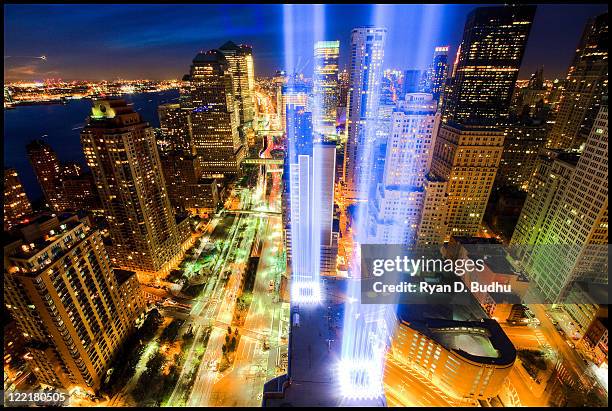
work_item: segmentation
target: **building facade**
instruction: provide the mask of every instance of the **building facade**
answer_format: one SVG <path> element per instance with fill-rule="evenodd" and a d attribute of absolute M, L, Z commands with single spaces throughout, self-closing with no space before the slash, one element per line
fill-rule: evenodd
<path fill-rule="evenodd" d="M 124 100 L 99 100 L 94 103 L 89 121 L 80 134 L 86 160 L 94 175 L 99 194 L 108 223 L 112 240 L 111 255 L 119 268 L 155 273 L 164 269 L 180 253 L 182 244 L 178 235 L 174 214 L 170 203 L 154 136 L 151 128 Z"/>
<path fill-rule="evenodd" d="M 434 140 L 438 130 L 440 119 L 436 113 L 437 105 L 431 94 L 421 93 L 409 93 L 392 113 L 391 129 L 386 146 L 386 151 L 382 181 L 377 187 L 375 201 L 371 202 L 372 206 L 369 211 L 371 219 L 369 226 L 368 238 L 375 242 L 398 244 L 412 244 L 416 239 L 417 228 L 423 206 L 425 178 L 431 164 Z"/>
<path fill-rule="evenodd" d="M 314 47 L 314 67 L 313 90 L 315 102 L 314 113 L 314 129 L 315 133 L 325 136 L 336 134 L 337 109 L 339 100 L 338 66 L 339 52 L 339 41 L 317 41 Z"/>
<path fill-rule="evenodd" d="M 345 148 L 344 165 L 344 182 L 346 189 L 345 195 L 349 198 L 357 198 L 365 194 L 361 186 L 366 187 L 371 183 L 367 170 L 369 166 L 371 154 L 369 149 L 375 137 L 375 132 L 380 96 L 380 84 L 383 72 L 384 46 L 387 33 L 386 29 L 374 27 L 362 27 L 353 29 L 351 36 L 350 81 L 347 115 L 347 140 Z"/>
<path fill-rule="evenodd" d="M 29 160 L 32 166 L 38 182 L 41 188 L 46 202 L 53 211 L 61 211 L 65 209 L 66 205 L 61 186 L 62 165 L 54 150 L 45 142 L 41 140 L 36 140 L 29 143 L 26 148 Z"/>
<path fill-rule="evenodd" d="M 606 12 L 588 22 L 568 71 L 561 94 L 556 120 L 548 138 L 548 147 L 562 149 L 577 149 L 585 142 L 591 130 L 593 123 L 608 87 L 608 16 Z"/>
<path fill-rule="evenodd" d="M 472 236 L 476 235 L 480 227 L 489 196 L 491 192 L 502 154 L 505 133 L 499 130 L 486 127 L 479 128 L 473 127 L 466 128 L 458 124 L 444 124 L 440 126 L 435 143 L 431 168 L 431 173 L 434 177 L 447 182 L 446 209 L 447 236 L 454 236 L 461 235 Z"/>
<path fill-rule="evenodd" d="M 453 71 L 453 77 L 448 95 L 444 99 L 444 121 L 452 121 L 464 124 L 489 125 L 497 126 L 504 123 L 507 118 L 516 81 L 536 9 L 536 6 L 497 6 L 497 7 L 478 7 L 468 15 Z"/>
<path fill-rule="evenodd" d="M 230 64 L 224 54 L 217 50 L 212 50 L 207 52 L 198 54 L 193 60 L 189 77 L 189 85 L 186 89 L 185 105 L 189 110 L 189 118 L 195 152 L 198 157 L 204 176 L 210 178 L 222 178 L 239 174 L 242 160 L 246 154 L 246 148 L 241 141 L 238 130 L 240 122 L 239 105 L 235 99 L 233 78 Z"/>
<path fill-rule="evenodd" d="M 221 46 L 218 50 L 224 55 L 227 61 L 229 70 L 232 76 L 233 94 L 237 103 L 240 125 L 246 125 L 252 123 L 255 115 L 254 90 L 254 70 L 252 54 L 252 49 L 248 46 L 242 45 L 238 46 L 230 40 Z"/>
<path fill-rule="evenodd" d="M 454 400 L 486 400 L 498 395 L 516 360 L 516 350 L 498 323 L 493 320 L 488 319 L 479 321 L 428 320 L 422 323 L 401 321 L 386 359 L 384 380 L 385 394 L 400 404 L 406 405 L 399 389 L 409 379 L 407 374 L 416 373 Z"/>
<path fill-rule="evenodd" d="M 596 283 L 607 283 L 608 263 L 607 259 L 608 245 L 608 109 L 606 104 L 601 106 L 581 155 L 564 189 L 550 206 L 542 220 L 542 228 L 534 242 L 527 242 L 519 235 L 512 241 L 535 246 L 524 258 L 523 262 L 527 274 L 531 280 L 535 282 L 545 299 L 554 302 L 566 296 L 575 281 L 588 281 Z"/>
<path fill-rule="evenodd" d="M 24 216 L 32 212 L 31 204 L 21 184 L 17 171 L 12 168 L 4 168 L 4 230 L 7 231 L 14 226 L 19 223 Z"/>
<path fill-rule="evenodd" d="M 132 272 L 129 293 L 123 293 L 123 288 L 112 269 L 110 260 L 105 250 L 100 233 L 73 217 L 63 221 L 30 244 L 20 239 L 5 245 L 4 275 L 5 305 L 17 323 L 27 342 L 27 362 L 40 383 L 68 389 L 78 387 L 90 391 L 97 391 L 120 345 L 134 328 L 135 321 L 145 309 L 138 282 Z"/>

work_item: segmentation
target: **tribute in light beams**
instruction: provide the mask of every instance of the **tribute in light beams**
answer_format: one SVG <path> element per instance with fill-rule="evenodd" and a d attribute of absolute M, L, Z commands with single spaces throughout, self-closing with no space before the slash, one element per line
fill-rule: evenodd
<path fill-rule="evenodd" d="M 286 117 L 286 128 L 288 144 L 291 234 L 291 299 L 294 304 L 318 304 L 321 300 L 320 272 L 321 268 L 321 246 L 331 234 L 331 227 L 333 207 L 333 175 L 335 155 L 335 146 L 330 156 L 330 149 L 319 144 L 313 150 L 312 115 L 307 106 L 307 87 L 299 83 L 295 58 L 304 56 L 299 45 L 304 40 L 312 45 L 314 41 L 323 37 L 324 29 L 324 5 L 300 6 L 284 5 L 285 55 L 288 79 L 284 92 L 286 105 L 283 109 Z M 294 22 L 299 13 L 301 25 L 310 17 L 312 18 L 314 39 L 295 39 Z M 332 157 L 331 168 L 322 166 L 329 164 Z"/>
<path fill-rule="evenodd" d="M 359 202 L 355 224 L 355 245 L 350 269 L 351 277 L 348 287 L 349 301 L 345 306 L 341 361 L 338 367 L 340 385 L 343 396 L 353 399 L 375 399 L 383 396 L 382 378 L 384 363 L 384 357 L 391 333 L 395 325 L 395 310 L 393 306 L 385 305 L 363 305 L 355 301 L 360 301 L 360 265 L 359 244 L 364 242 L 366 233 L 367 210 L 368 200 L 374 180 L 373 169 L 373 150 L 383 69 L 384 48 L 387 31 L 381 27 L 365 27 L 352 30 L 352 57 L 350 77 L 351 81 L 350 97 L 351 110 L 349 114 L 349 148 L 346 155 L 354 156 L 349 163 L 352 169 L 347 172 L 352 178 L 352 190 L 356 192 L 355 197 L 366 202 Z"/>

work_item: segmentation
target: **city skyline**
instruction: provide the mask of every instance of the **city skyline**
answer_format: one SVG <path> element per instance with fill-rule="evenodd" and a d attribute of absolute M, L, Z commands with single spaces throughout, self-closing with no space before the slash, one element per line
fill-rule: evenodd
<path fill-rule="evenodd" d="M 94 5 L 82 5 L 67 12 L 69 6 L 51 5 L 43 6 L 5 5 L 5 81 L 62 78 L 66 80 L 108 80 L 116 78 L 139 78 L 164 79 L 180 78 L 184 72 L 184 61 L 198 52 L 218 47 L 227 41 L 239 39 L 253 48 L 258 56 L 255 72 L 257 76 L 268 76 L 285 66 L 283 59 L 283 5 L 267 5 L 254 6 L 244 5 L 151 5 L 144 9 L 137 5 L 108 5 L 102 10 Z M 385 68 L 424 69 L 431 59 L 430 52 L 435 46 L 450 45 L 450 60 L 454 59 L 460 39 L 465 18 L 477 5 L 405 5 L 396 7 L 390 12 L 390 5 L 375 6 L 362 4 L 349 7 L 342 5 L 325 5 L 324 40 L 340 40 L 340 68 L 347 68 L 348 56 L 343 51 L 350 47 L 350 29 L 380 21 L 392 34 L 387 42 Z M 544 63 L 546 78 L 556 78 L 564 76 L 587 19 L 606 10 L 606 5 L 545 5 L 538 6 L 531 36 L 519 77 L 526 78 Z M 300 56 L 298 69 L 310 73 L 312 69 L 312 44 L 315 40 L 310 27 L 314 20 L 313 7 L 306 5 L 293 5 L 302 15 L 297 31 L 296 55 Z M 89 31 L 91 27 L 98 27 L 96 34 L 82 36 L 76 33 Z M 72 44 L 69 49 L 62 47 L 64 39 Z M 160 52 L 164 57 L 163 61 L 157 60 Z M 77 56 L 87 56 L 86 62 Z M 555 43 L 563 46 L 550 47 Z"/>
<path fill-rule="evenodd" d="M 180 54 L 180 74 L 172 80 L 144 80 L 11 82 L 4 84 L 4 299 L 4 404 L 21 406 L 192 407 L 359 406 L 398 407 L 602 407 L 608 403 L 608 8 L 558 27 L 572 8 L 566 5 L 358 5 L 201 6 L 206 18 L 192 5 L 24 6 L 13 10 L 30 11 L 31 36 L 43 12 L 54 42 L 85 23 L 89 29 L 60 54 L 78 56 L 73 72 L 149 74 L 169 70 Z M 6 49 L 4 62 L 32 61 L 53 71 L 54 53 Z M 560 65 L 561 48 L 572 51 L 557 79 L 549 78 L 548 64 Z M 57 20 L 69 7 L 75 24 L 69 27 Z M 29 64 L 16 71 L 39 73 Z M 197 41 L 206 43 L 183 55 Z"/>

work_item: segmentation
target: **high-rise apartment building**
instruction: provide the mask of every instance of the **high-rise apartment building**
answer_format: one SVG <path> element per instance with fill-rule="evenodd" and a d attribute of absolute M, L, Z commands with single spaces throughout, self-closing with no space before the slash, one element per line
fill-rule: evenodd
<path fill-rule="evenodd" d="M 532 230 L 538 230 L 537 238 L 525 236 L 523 227 L 513 236 L 512 243 L 520 245 L 535 245 L 522 259 L 526 274 L 535 283 L 545 299 L 554 303 L 566 295 L 576 280 L 584 280 L 607 283 L 608 231 L 608 111 L 606 98 L 604 99 L 579 159 L 566 184 L 558 188 L 554 198 L 545 212 L 527 203 L 520 219 L 532 220 L 536 215 L 541 223 L 541 228 L 532 224 Z M 538 198 L 529 198 L 527 202 L 540 203 Z"/>
<path fill-rule="evenodd" d="M 74 162 L 64 163 L 62 167 L 61 184 L 61 188 L 64 200 L 64 209 L 73 211 L 84 210 L 95 212 L 101 210 L 101 204 L 93 175 L 90 170 L 85 170 L 82 165 Z"/>
<path fill-rule="evenodd" d="M 254 96 L 254 71 L 252 55 L 252 49 L 244 45 L 239 46 L 229 40 L 218 49 L 226 58 L 232 78 L 233 92 L 234 98 L 237 103 L 239 116 L 240 125 L 250 124 L 253 121 L 255 113 Z"/>
<path fill-rule="evenodd" d="M 369 210 L 370 222 L 368 229 L 368 238 L 374 242 L 398 244 L 412 244 L 416 239 L 416 234 L 424 199 L 424 183 L 431 164 L 433 144 L 438 129 L 440 117 L 436 115 L 437 105 L 431 94 L 423 93 L 406 94 L 405 100 L 398 103 L 397 109 L 392 113 L 391 130 L 386 145 L 386 151 L 382 181 L 377 188 L 375 198 Z"/>
<path fill-rule="evenodd" d="M 17 171 L 13 168 L 4 168 L 4 230 L 6 231 L 21 221 L 22 217 L 32 212 L 31 204 L 21 184 Z"/>
<path fill-rule="evenodd" d="M 444 121 L 453 121 L 466 125 L 470 124 L 496 126 L 504 123 L 508 117 L 511 100 L 536 8 L 535 6 L 496 6 L 496 7 L 478 7 L 468 15 L 453 72 L 449 94 L 444 99 Z"/>
<path fill-rule="evenodd" d="M 181 241 L 179 237 L 172 208 L 168 196 L 155 140 L 152 129 L 124 100 L 100 100 L 94 102 L 92 113 L 81 134 L 81 138 L 86 160 L 93 173 L 108 223 L 113 244 L 111 253 L 118 267 L 149 272 L 160 272 L 181 252 Z"/>
<path fill-rule="evenodd" d="M 370 183 L 367 171 L 370 165 L 371 147 L 374 140 L 380 95 L 380 84 L 383 72 L 382 67 L 384 55 L 384 46 L 387 32 L 386 28 L 372 27 L 361 27 L 353 29 L 351 36 L 350 78 L 349 98 L 347 114 L 347 142 L 345 147 L 344 180 L 347 198 L 359 198 L 361 193 Z"/>
<path fill-rule="evenodd" d="M 600 107 L 603 95 L 607 93 L 608 81 L 608 15 L 605 13 L 589 21 L 585 29 L 568 72 L 561 95 L 555 122 L 551 130 L 548 140 L 548 146 L 552 148 L 569 149 L 579 148 L 586 140 L 591 129 L 595 117 Z"/>
<path fill-rule="evenodd" d="M 247 151 L 239 138 L 238 127 L 240 123 L 239 106 L 235 99 L 233 78 L 230 64 L 224 54 L 217 50 L 212 50 L 207 52 L 198 54 L 193 60 L 189 77 L 189 84 L 185 90 L 188 94 L 185 99 L 184 105 L 190 110 L 189 116 L 191 128 L 193 144 L 205 177 L 216 178 L 222 178 L 228 175 L 237 175 L 240 171 L 240 164 Z"/>
<path fill-rule="evenodd" d="M 111 267 L 100 233 L 73 216 L 61 221 L 55 216 L 53 227 L 31 242 L 15 238 L 4 244 L 4 285 L 5 305 L 15 320 L 26 341 L 27 353 L 26 360 L 40 383 L 68 389 L 77 387 L 92 392 L 96 391 L 105 377 L 119 347 L 133 329 L 137 318 L 144 310 L 145 304 L 135 272 L 124 272 L 120 277 Z"/>
<path fill-rule="evenodd" d="M 339 41 L 317 41 L 314 47 L 314 68 L 313 89 L 315 104 L 313 109 L 314 121 L 314 129 L 315 133 L 325 136 L 336 134 L 337 109 L 339 100 L 338 75 Z"/>
<path fill-rule="evenodd" d="M 64 199 L 61 187 L 61 182 L 62 166 L 56 152 L 45 142 L 41 140 L 36 140 L 29 143 L 26 147 L 29 159 L 41 188 L 46 202 L 55 211 L 60 211 L 64 210 L 66 205 Z"/>
<path fill-rule="evenodd" d="M 438 101 L 443 90 L 444 85 L 447 79 L 449 66 L 448 61 L 449 46 L 440 46 L 436 48 L 435 46 L 432 64 L 430 70 L 430 74 L 428 91 L 431 92 L 435 100 Z"/>

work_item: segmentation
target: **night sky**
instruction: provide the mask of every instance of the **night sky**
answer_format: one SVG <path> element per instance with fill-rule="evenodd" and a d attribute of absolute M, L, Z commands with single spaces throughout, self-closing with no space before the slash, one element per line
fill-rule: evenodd
<path fill-rule="evenodd" d="M 164 79 L 179 78 L 188 71 L 191 60 L 198 51 L 216 48 L 228 40 L 253 45 L 256 75 L 268 75 L 285 66 L 285 46 L 294 52 L 296 68 L 311 73 L 315 5 L 292 5 L 298 23 L 285 26 L 283 16 L 286 5 L 93 5 L 4 5 L 4 57 L 5 80 L 40 80 L 48 78 L 101 80 L 106 79 Z M 453 57 L 461 37 L 466 15 L 476 6 L 472 5 L 343 5 L 323 5 L 325 38 L 341 40 L 341 66 L 346 65 L 351 29 L 357 26 L 382 22 L 389 30 L 385 61 L 385 68 L 426 68 L 436 45 L 450 45 Z M 607 10 L 607 5 L 549 5 L 539 5 L 519 77 L 526 78 L 542 64 L 547 78 L 564 76 L 587 19 Z M 284 36 L 288 28 L 293 32 L 294 42 L 285 45 Z M 48 56 L 46 61 L 33 58 L 42 55 Z"/>

